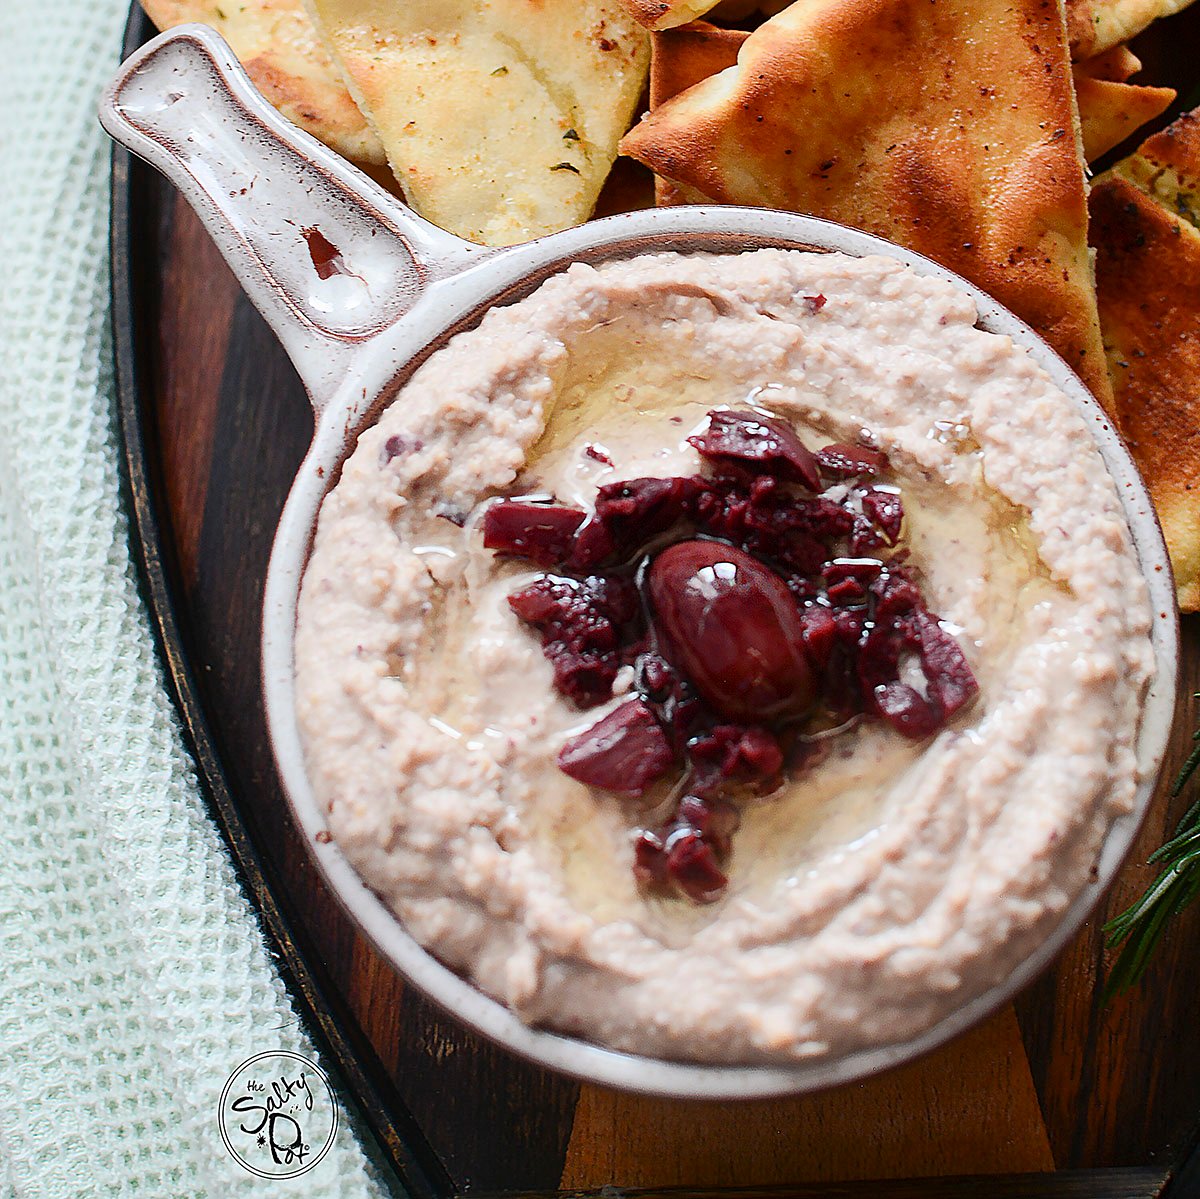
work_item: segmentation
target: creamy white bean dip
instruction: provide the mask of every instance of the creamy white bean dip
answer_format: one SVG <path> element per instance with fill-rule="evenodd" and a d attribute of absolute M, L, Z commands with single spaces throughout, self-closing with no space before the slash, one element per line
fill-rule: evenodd
<path fill-rule="evenodd" d="M 970 297 L 885 258 L 768 250 L 734 256 L 653 254 L 601 267 L 574 265 L 518 304 L 495 310 L 428 360 L 358 444 L 325 502 L 302 586 L 295 643 L 297 706 L 310 779 L 340 849 L 422 945 L 529 1021 L 651 1056 L 740 1063 L 817 1058 L 910 1039 L 1003 979 L 1047 936 L 1070 903 L 1088 887 L 1109 824 L 1133 805 L 1140 706 L 1152 668 L 1148 598 L 1114 486 L 1076 407 L 1008 338 L 979 331 Z M 906 499 L 908 537 L 930 606 L 959 638 L 981 687 L 977 702 L 929 742 L 913 744 L 878 722 L 859 725 L 813 770 L 743 810 L 722 899 L 704 907 L 640 890 L 632 874 L 633 834 L 656 799 L 631 800 L 573 782 L 554 763 L 565 738 L 596 720 L 558 695 L 537 638 L 511 614 L 506 596 L 537 572 L 483 549 L 479 523 L 489 498 L 541 492 L 589 509 L 599 484 L 637 476 L 693 474 L 702 464 L 686 440 L 713 406 L 750 404 L 789 419 L 811 445 L 869 437 L 888 454 Z"/>

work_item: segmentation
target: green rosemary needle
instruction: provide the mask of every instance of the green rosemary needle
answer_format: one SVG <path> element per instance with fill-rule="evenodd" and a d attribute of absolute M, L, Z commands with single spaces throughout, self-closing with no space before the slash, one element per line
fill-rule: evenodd
<path fill-rule="evenodd" d="M 1200 801 L 1200 797 L 1188 809 L 1171 838 L 1149 858 L 1149 863 L 1161 865 L 1160 873 L 1142 896 L 1127 909 L 1104 926 L 1108 947 L 1120 950 L 1107 979 L 1104 991 L 1104 1001 L 1128 990 L 1140 981 L 1170 921 L 1190 905 L 1200 894 Z M 1194 747 L 1171 788 L 1171 798 L 1177 797 L 1200 767 L 1200 731 L 1199 727 L 1193 735 Z"/>

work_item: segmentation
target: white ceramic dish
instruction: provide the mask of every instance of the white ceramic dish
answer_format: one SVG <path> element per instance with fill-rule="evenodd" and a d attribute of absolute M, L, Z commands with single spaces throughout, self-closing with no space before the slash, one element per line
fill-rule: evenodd
<path fill-rule="evenodd" d="M 1172 576 L 1163 540 L 1146 490 L 1108 419 L 1076 376 L 1034 332 L 984 293 L 927 259 L 869 235 L 816 219 L 767 210 L 720 207 L 665 208 L 610 217 L 519 247 L 494 252 L 463 242 L 422 220 L 325 147 L 284 120 L 256 93 L 223 40 L 205 26 L 182 26 L 151 41 L 125 63 L 101 100 L 100 119 L 110 135 L 167 175 L 196 210 L 248 294 L 279 336 L 308 389 L 316 415 L 314 438 L 280 519 L 266 583 L 263 635 L 264 693 L 276 759 L 297 823 L 333 891 L 379 948 L 411 982 L 468 1025 L 537 1063 L 593 1081 L 661 1095 L 713 1098 L 754 1097 L 813 1090 L 852 1080 L 914 1058 L 976 1023 L 1033 979 L 1075 934 L 1121 866 L 1146 811 L 1166 746 L 1175 703 L 1178 631 Z M 1005 983 L 968 1003 L 916 1039 L 835 1059 L 784 1067 L 706 1066 L 634 1056 L 528 1026 L 422 949 L 357 875 L 333 842 L 317 840 L 327 827 L 306 779 L 293 705 L 293 635 L 298 589 L 320 503 L 359 431 L 433 350 L 492 306 L 519 298 L 574 260 L 596 261 L 663 249 L 728 252 L 766 246 L 889 255 L 918 272 L 950 280 L 976 300 L 982 329 L 1007 335 L 1026 349 L 1081 410 L 1116 483 L 1151 596 L 1157 673 L 1147 696 L 1137 747 L 1144 776 L 1134 811 L 1114 823 L 1104 843 L 1097 881 L 1070 906 L 1050 937 Z"/>

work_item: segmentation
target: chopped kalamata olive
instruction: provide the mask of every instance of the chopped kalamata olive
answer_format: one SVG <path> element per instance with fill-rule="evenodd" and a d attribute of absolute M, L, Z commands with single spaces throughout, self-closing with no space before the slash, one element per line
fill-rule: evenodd
<path fill-rule="evenodd" d="M 877 686 L 872 699 L 877 712 L 900 733 L 912 739 L 922 739 L 931 735 L 944 724 L 941 715 L 928 700 L 907 684 L 897 681 Z"/>
<path fill-rule="evenodd" d="M 683 829 L 671 836 L 666 846 L 666 873 L 668 878 L 695 902 L 706 903 L 716 900 L 727 885 L 727 878 L 718 865 L 715 850 L 697 830 Z"/>
<path fill-rule="evenodd" d="M 902 625 L 874 622 L 861 638 L 858 645 L 857 661 L 859 682 L 864 695 L 871 696 L 880 687 L 899 680 L 901 656 L 906 647 L 906 640 Z"/>
<path fill-rule="evenodd" d="M 767 729 L 761 726 L 717 725 L 688 743 L 687 753 L 696 773 L 691 783 L 695 790 L 707 795 L 731 782 L 774 779 L 783 768 L 783 753 L 777 738 Z"/>
<path fill-rule="evenodd" d="M 858 580 L 852 577 L 848 577 L 838 582 L 829 585 L 827 589 L 827 597 L 830 603 L 841 606 L 848 606 L 857 604 L 865 600 L 867 594 L 866 589 Z"/>
<path fill-rule="evenodd" d="M 749 790 L 763 796 L 787 769 L 792 778 L 831 751 L 832 744 L 803 723 L 819 702 L 817 730 L 864 717 L 882 720 L 906 738 L 929 738 L 974 697 L 979 688 L 959 643 L 927 607 L 901 539 L 905 512 L 900 494 L 883 479 L 889 468 L 885 454 L 863 446 L 832 444 L 813 456 L 785 422 L 755 413 L 714 410 L 707 430 L 689 439 L 709 464 L 704 475 L 629 479 L 600 487 L 592 514 L 530 499 L 499 501 L 484 516 L 485 545 L 562 572 L 544 575 L 508 598 L 514 614 L 539 631 L 557 690 L 583 708 L 610 700 L 621 667 L 632 667 L 632 695 L 561 748 L 559 766 L 584 784 L 634 796 L 672 774 L 683 797 L 665 825 L 638 833 L 634 870 L 639 880 L 705 903 L 717 899 L 728 883 L 722 869 L 739 816 L 731 799 Z M 822 477 L 847 483 L 818 494 Z"/>
<path fill-rule="evenodd" d="M 634 874 L 641 882 L 661 886 L 672 886 L 696 902 L 710 902 L 717 899 L 728 883 L 718 864 L 718 857 L 729 853 L 732 835 L 740 820 L 733 805 L 688 794 L 681 800 L 673 819 L 661 829 L 641 831 L 635 844 Z"/>
<path fill-rule="evenodd" d="M 923 606 L 919 592 L 911 581 L 898 574 L 881 578 L 873 589 L 879 594 L 873 625 L 863 638 L 858 653 L 858 675 L 863 694 L 869 697 L 872 709 L 906 737 L 921 738 L 931 735 L 974 696 L 979 687 L 958 643 Z M 902 654 L 916 653 L 925 679 L 925 696 L 899 680 Z"/>
<path fill-rule="evenodd" d="M 858 555 L 866 555 L 877 551 L 885 546 L 886 542 L 881 532 L 867 516 L 860 515 L 853 518 L 853 523 L 848 547 L 851 554 Z"/>
<path fill-rule="evenodd" d="M 819 491 L 821 486 L 816 458 L 788 423 L 782 420 L 748 411 L 715 410 L 709 413 L 709 427 L 687 439 L 705 458 L 715 462 L 732 464 L 800 483 L 811 491 Z"/>
<path fill-rule="evenodd" d="M 865 609 L 834 608 L 826 609 L 832 628 L 832 637 L 820 647 L 828 654 L 822 661 L 813 652 L 818 649 L 817 637 L 810 635 L 806 638 L 806 645 L 815 662 L 821 662 L 819 680 L 824 707 L 835 720 L 845 721 L 864 712 L 866 706 L 859 678 L 858 663 L 868 622 Z M 821 629 L 822 640 L 828 636 L 827 629 Z M 806 618 L 806 633 L 810 633 L 811 627 Z M 811 619 L 811 610 L 804 615 Z"/>
<path fill-rule="evenodd" d="M 855 515 L 835 502 L 822 497 L 808 498 L 792 495 L 769 476 L 760 477 L 747 487 L 743 480 L 722 476 L 706 481 L 693 502 L 693 518 L 699 530 L 712 534 L 788 569 L 789 576 L 816 574 L 855 525 Z"/>
<path fill-rule="evenodd" d="M 862 496 L 863 511 L 880 531 L 889 547 L 895 545 L 900 538 L 904 515 L 903 503 L 899 494 L 893 491 L 886 491 L 875 489 L 867 489 Z"/>
<path fill-rule="evenodd" d="M 732 804 L 689 794 L 681 799 L 675 818 L 678 824 L 690 826 L 698 831 L 706 842 L 710 844 L 721 855 L 727 854 L 731 847 L 731 839 L 740 822 L 738 811 Z"/>
<path fill-rule="evenodd" d="M 604 523 L 593 516 L 586 521 L 577 532 L 567 565 L 570 569 L 581 572 L 595 569 L 602 563 L 615 555 L 616 543 L 611 531 Z"/>
<path fill-rule="evenodd" d="M 947 719 L 967 704 L 978 693 L 978 684 L 957 640 L 944 630 L 936 617 L 923 609 L 910 619 L 917 645 L 930 699 L 938 705 L 943 720 Z"/>
<path fill-rule="evenodd" d="M 604 486 L 597 491 L 596 515 L 602 522 L 624 534 L 635 532 L 642 540 L 667 529 L 685 514 L 689 500 L 700 484 L 693 477 L 636 478 Z"/>
<path fill-rule="evenodd" d="M 516 500 L 502 500 L 491 505 L 484 514 L 483 529 L 485 547 L 499 552 L 526 557 L 540 566 L 553 566 L 565 560 L 573 548 L 576 532 L 587 516 L 583 511 L 563 506 L 534 503 Z"/>
<path fill-rule="evenodd" d="M 814 605 L 805 609 L 802 613 L 802 638 L 810 662 L 819 669 L 823 669 L 828 662 L 838 641 L 838 626 L 831 611 L 826 607 Z"/>
<path fill-rule="evenodd" d="M 637 478 L 599 487 L 594 514 L 579 531 L 569 565 L 574 569 L 584 570 L 593 568 L 611 557 L 628 557 L 656 535 L 665 531 L 684 517 L 701 482 L 689 477 Z"/>
<path fill-rule="evenodd" d="M 671 546 L 655 558 L 648 573 L 648 590 L 656 626 L 666 657 L 682 671 L 705 700 L 726 717 L 736 722 L 761 723 L 806 712 L 815 700 L 816 686 L 802 646 L 803 625 L 796 604 L 781 577 L 743 551 L 715 541 L 684 541 Z"/>
<path fill-rule="evenodd" d="M 650 707 L 641 699 L 631 699 L 620 705 L 589 728 L 568 741 L 560 751 L 557 760 L 559 767 L 571 777 L 586 784 L 637 797 L 669 769 L 673 762 L 673 755 L 667 740 Z"/>
<path fill-rule="evenodd" d="M 661 656 L 653 653 L 644 653 L 637 660 L 637 668 L 635 678 L 637 687 L 648 700 L 657 703 L 664 703 L 672 694 L 677 684 L 677 678 L 670 666 Z"/>
<path fill-rule="evenodd" d="M 639 613 L 635 594 L 628 581 L 595 577 L 582 580 L 546 575 L 508 597 L 509 606 L 519 618 L 539 629 L 542 635 L 543 650 L 554 669 L 556 689 L 582 707 L 590 707 L 609 699 L 621 659 L 622 624 Z"/>
<path fill-rule="evenodd" d="M 816 456 L 821 472 L 828 477 L 839 479 L 874 476 L 884 473 L 890 467 L 887 457 L 883 452 L 865 447 L 843 443 L 833 443 L 816 452 Z"/>
<path fill-rule="evenodd" d="M 640 830 L 634 848 L 634 875 L 640 882 L 652 884 L 664 884 L 668 881 L 666 856 L 663 838 L 659 833 L 651 830 Z"/>
<path fill-rule="evenodd" d="M 900 617 L 924 606 L 919 588 L 903 569 L 891 568 L 871 585 L 871 592 L 876 597 L 875 620 L 877 624 L 891 626 Z"/>
<path fill-rule="evenodd" d="M 864 558 L 839 558 L 824 564 L 822 573 L 828 585 L 831 586 L 851 578 L 865 588 L 879 577 L 884 569 L 884 564 L 880 559 Z"/>

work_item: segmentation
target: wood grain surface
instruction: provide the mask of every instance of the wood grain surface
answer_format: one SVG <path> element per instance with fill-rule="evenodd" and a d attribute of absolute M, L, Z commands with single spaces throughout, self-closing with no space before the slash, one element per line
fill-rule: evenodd
<path fill-rule="evenodd" d="M 618 1187 L 739 1187 L 970 1175 L 1021 1175 L 972 1190 L 980 1196 L 1046 1194 L 1044 1172 L 1063 1171 L 1059 1194 L 1149 1195 L 1200 1119 L 1199 910 L 1173 927 L 1144 986 L 1106 1008 L 1098 1001 L 1106 963 L 1098 923 L 1133 899 L 1152 875 L 1143 862 L 1181 816 L 1185 798 L 1170 803 L 1162 787 L 1138 845 L 1102 911 L 1040 980 L 993 1018 L 925 1058 L 862 1083 L 807 1097 L 740 1104 L 683 1103 L 626 1095 L 550 1075 L 473 1036 L 410 990 L 358 932 L 326 889 L 290 822 L 271 759 L 260 698 L 259 647 L 262 584 L 277 516 L 312 429 L 311 415 L 301 385 L 276 340 L 242 294 L 192 212 L 155 176 L 140 167 L 132 173 L 130 202 L 141 432 L 145 440 L 148 498 L 159 520 L 170 602 L 217 754 L 258 852 L 280 883 L 279 903 L 303 934 L 307 951 L 343 1003 L 354 1039 L 392 1088 L 390 1101 L 408 1110 L 457 1189 L 478 1192 Z M 1200 714 L 1196 700 L 1181 703 L 1166 772 L 1177 770 Z M 1200 620 L 1183 622 L 1185 692 L 1200 689 Z M 820 1190 L 820 1194 L 950 1194 L 947 1186 Z M 1121 1167 L 1086 1183 L 1072 1170 Z M 1200 19 L 1185 28 L 1200 46 Z"/>

